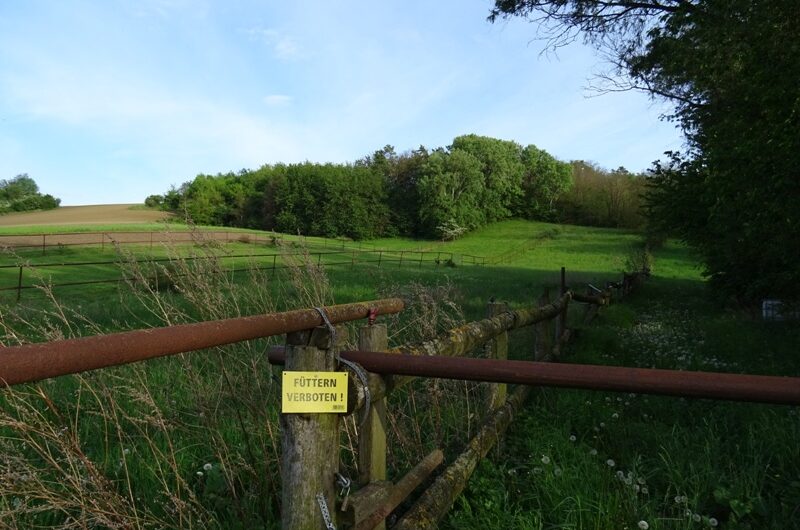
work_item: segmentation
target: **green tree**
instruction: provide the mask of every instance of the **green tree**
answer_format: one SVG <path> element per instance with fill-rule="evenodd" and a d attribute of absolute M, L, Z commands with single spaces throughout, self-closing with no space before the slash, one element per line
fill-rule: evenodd
<path fill-rule="evenodd" d="M 421 226 L 428 237 L 442 237 L 442 230 L 438 227 L 455 225 L 471 230 L 486 223 L 486 215 L 480 201 L 484 195 L 484 175 L 482 171 L 483 163 L 473 155 L 458 148 L 449 151 L 437 150 L 430 154 L 423 170 L 423 175 L 419 182 L 419 193 L 421 200 L 419 213 Z"/>
<path fill-rule="evenodd" d="M 797 169 L 800 165 L 800 41 L 800 2 L 791 0 L 496 0 L 490 19 L 507 16 L 524 16 L 538 19 L 554 47 L 580 35 L 603 52 L 612 66 L 605 78 L 613 89 L 637 89 L 672 102 L 675 110 L 670 116 L 683 130 L 688 148 L 682 153 L 672 153 L 667 161 L 656 165 L 647 198 L 650 221 L 658 228 L 676 233 L 698 250 L 712 283 L 744 301 L 754 301 L 766 295 L 800 299 L 800 207 L 800 180 Z"/>
<path fill-rule="evenodd" d="M 453 141 L 451 149 L 463 151 L 472 155 L 480 162 L 484 180 L 480 201 L 486 222 L 492 222 L 510 217 L 512 213 L 512 207 L 523 194 L 522 186 L 524 167 L 521 161 L 522 147 L 515 142 L 471 134 L 457 137 Z"/>
<path fill-rule="evenodd" d="M 521 161 L 524 171 L 522 183 L 523 195 L 519 197 L 516 209 L 516 214 L 529 219 L 552 220 L 556 217 L 556 200 L 572 186 L 572 169 L 570 164 L 558 160 L 545 151 L 533 145 L 529 145 L 522 150 Z"/>

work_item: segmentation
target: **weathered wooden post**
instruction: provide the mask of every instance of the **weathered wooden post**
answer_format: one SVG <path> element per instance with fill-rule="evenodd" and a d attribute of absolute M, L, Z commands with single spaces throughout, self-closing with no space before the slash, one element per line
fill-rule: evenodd
<path fill-rule="evenodd" d="M 17 290 L 17 296 L 16 301 L 19 302 L 21 298 L 22 285 L 23 275 L 23 266 L 20 266 L 19 269 L 18 283 Z"/>
<path fill-rule="evenodd" d="M 277 254 L 273 254 L 272 271 L 272 277 L 274 278 L 276 271 L 276 260 Z"/>
<path fill-rule="evenodd" d="M 544 359 L 551 351 L 550 345 L 549 320 L 543 320 L 535 325 L 535 335 L 534 356 L 534 360 L 538 361 Z M 541 296 L 538 300 L 538 306 L 542 307 L 550 303 L 549 289 L 546 288 Z"/>
<path fill-rule="evenodd" d="M 359 433 L 359 448 L 358 452 L 359 466 L 359 481 L 362 485 L 387 480 L 386 465 L 386 397 L 372 403 L 367 417 Z M 387 351 L 388 345 L 387 328 L 385 324 L 374 324 L 362 327 L 359 331 L 359 337 L 358 346 L 361 351 Z M 381 530 L 385 529 L 385 522 L 374 527 Z M 369 374 L 370 379 L 382 377 L 376 374 Z M 370 381 L 370 386 L 374 387 L 373 381 Z"/>
<path fill-rule="evenodd" d="M 378 267 L 380 268 L 381 267 L 382 255 L 382 250 L 380 250 L 379 253 Z"/>
<path fill-rule="evenodd" d="M 398 267 L 402 267 L 402 266 L 404 251 L 401 251 L 400 256 L 400 258 Z"/>
<path fill-rule="evenodd" d="M 43 255 L 46 254 L 46 235 L 44 234 L 42 234 L 42 253 Z"/>
<path fill-rule="evenodd" d="M 420 268 L 422 267 L 422 263 L 424 255 L 424 253 L 422 252 L 420 252 L 420 256 L 418 266 L 418 268 Z"/>
<path fill-rule="evenodd" d="M 336 512 L 335 474 L 339 468 L 339 414 L 332 413 L 281 414 L 282 478 L 282 529 L 287 530 L 318 530 L 327 526 L 324 513 L 327 513 L 328 522 L 333 522 Z M 285 372 L 333 372 L 337 367 L 332 347 L 330 333 L 326 327 L 318 327 L 312 330 L 287 335 Z M 337 328 L 337 336 L 344 336 L 345 328 Z M 288 385 L 284 379 L 284 388 Z"/>
<path fill-rule="evenodd" d="M 501 407 L 505 404 L 507 393 L 507 384 L 494 383 L 488 385 L 487 404 L 487 415 L 491 415 L 495 410 Z M 487 355 L 488 358 L 506 360 L 508 349 L 508 332 L 504 331 L 493 339 L 487 344 L 488 348 Z M 508 310 L 507 304 L 490 301 L 487 305 L 487 317 L 490 318 L 498 315 Z"/>

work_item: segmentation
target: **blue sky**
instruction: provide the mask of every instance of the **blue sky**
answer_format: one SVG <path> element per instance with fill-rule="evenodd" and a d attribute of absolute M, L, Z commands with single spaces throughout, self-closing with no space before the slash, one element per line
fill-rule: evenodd
<path fill-rule="evenodd" d="M 0 179 L 27 172 L 45 192 L 60 197 L 65 205 L 135 202 L 204 173 L 253 168 L 269 162 L 350 162 L 390 143 L 400 152 L 419 146 L 447 146 L 456 135 L 475 133 L 539 146 L 562 160 L 585 159 L 609 168 L 645 169 L 665 151 L 682 147 L 678 130 L 658 117 L 669 109 L 639 93 L 615 93 L 594 97 L 586 88 L 602 63 L 591 50 L 577 43 L 559 51 L 558 56 L 541 55 L 543 42 L 532 41 L 537 28 L 523 19 L 490 24 L 485 20 L 492 2 L 473 0 L 421 1 L 251 1 L 153 0 L 41 1 L 0 2 Z"/>

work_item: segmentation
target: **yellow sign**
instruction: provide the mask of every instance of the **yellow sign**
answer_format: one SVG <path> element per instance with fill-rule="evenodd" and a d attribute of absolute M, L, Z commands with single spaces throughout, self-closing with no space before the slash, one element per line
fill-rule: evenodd
<path fill-rule="evenodd" d="M 284 371 L 282 382 L 282 413 L 346 413 L 347 403 L 348 377 L 347 372 L 319 372 L 297 371 Z"/>

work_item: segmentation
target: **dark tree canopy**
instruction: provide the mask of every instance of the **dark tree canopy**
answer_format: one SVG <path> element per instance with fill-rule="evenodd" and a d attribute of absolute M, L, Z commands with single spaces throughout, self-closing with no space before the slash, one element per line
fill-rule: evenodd
<path fill-rule="evenodd" d="M 43 195 L 39 192 L 39 188 L 35 181 L 25 173 L 23 173 L 9 180 L 0 180 L 0 214 L 13 212 L 17 212 L 55 208 L 59 206 L 60 200 L 48 194 Z"/>
<path fill-rule="evenodd" d="M 684 131 L 687 147 L 684 153 L 669 153 L 667 161 L 656 164 L 647 199 L 652 227 L 678 235 L 698 249 L 712 283 L 742 300 L 751 301 L 768 296 L 800 299 L 800 142 L 800 1 L 790 0 L 497 0 L 489 18 L 521 16 L 539 20 L 550 46 L 558 46 L 580 36 L 600 50 L 610 66 L 605 85 L 607 89 L 639 89 L 674 103 L 674 111 L 670 116 Z"/>

